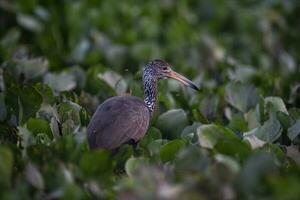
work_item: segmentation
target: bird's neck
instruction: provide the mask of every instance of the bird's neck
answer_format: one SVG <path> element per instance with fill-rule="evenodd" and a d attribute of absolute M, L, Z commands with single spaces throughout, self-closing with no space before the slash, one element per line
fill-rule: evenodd
<path fill-rule="evenodd" d="M 156 104 L 157 98 L 157 79 L 155 79 L 152 73 L 151 69 L 145 69 L 143 75 L 144 94 L 144 101 L 151 114 L 155 111 Z"/>

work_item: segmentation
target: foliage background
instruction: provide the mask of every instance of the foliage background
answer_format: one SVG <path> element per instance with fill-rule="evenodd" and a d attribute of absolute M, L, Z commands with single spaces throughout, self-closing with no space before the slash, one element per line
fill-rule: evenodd
<path fill-rule="evenodd" d="M 153 1 L 127 1 L 65 0 L 56 1 L 28 0 L 1 0 L 0 5 L 0 194 L 1 199 L 101 199 L 158 199 L 297 199 L 300 195 L 300 157 L 299 153 L 300 113 L 299 81 L 300 43 L 299 35 L 300 3 L 296 0 L 249 0 L 175 1 L 171 0 Z M 160 108 L 152 121 L 149 131 L 136 150 L 127 145 L 122 146 L 116 155 L 103 150 L 89 151 L 86 141 L 86 126 L 97 105 L 110 96 L 128 93 L 142 98 L 141 72 L 143 65 L 153 58 L 162 58 L 172 64 L 174 69 L 192 79 L 202 88 L 199 94 L 172 81 L 161 81 L 159 100 Z"/>

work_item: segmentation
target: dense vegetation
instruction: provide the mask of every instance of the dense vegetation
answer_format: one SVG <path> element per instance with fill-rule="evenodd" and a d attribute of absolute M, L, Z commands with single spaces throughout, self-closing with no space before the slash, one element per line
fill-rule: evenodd
<path fill-rule="evenodd" d="M 250 0 L 240 1 L 228 0 L 174 1 L 170 0 L 156 1 L 132 1 L 64 0 L 56 1 L 34 0 L 0 1 L 0 180 L 0 199 L 113 199 L 299 199 L 300 195 L 300 67 L 300 25 L 300 2 L 296 0 Z M 134 150 L 130 145 L 123 145 L 116 155 L 104 150 L 90 151 L 86 141 L 86 127 L 92 114 L 100 103 L 108 97 L 128 93 L 142 98 L 141 70 L 144 64 L 154 58 L 161 58 L 171 63 L 175 70 L 194 80 L 201 88 L 201 92 L 197 93 L 171 80 L 163 80 L 159 85 L 159 108 L 145 137 Z"/>

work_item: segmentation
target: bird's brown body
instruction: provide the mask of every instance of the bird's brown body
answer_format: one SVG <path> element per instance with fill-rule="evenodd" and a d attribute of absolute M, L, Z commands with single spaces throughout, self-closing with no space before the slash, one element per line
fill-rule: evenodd
<path fill-rule="evenodd" d="M 136 97 L 130 96 L 121 96 L 109 98 L 98 107 L 91 120 L 87 128 L 88 138 L 89 145 L 91 149 L 103 148 L 112 150 L 118 148 L 121 144 L 126 143 L 132 140 L 135 142 L 139 141 L 145 134 L 147 130 L 151 116 L 155 109 L 157 102 L 157 80 L 164 78 L 173 78 L 194 89 L 199 90 L 191 81 L 172 70 L 169 64 L 162 60 L 157 59 L 148 63 L 144 69 L 143 75 L 144 95 L 144 101 Z"/>
<path fill-rule="evenodd" d="M 135 142 L 139 141 L 145 134 L 147 130 L 149 124 L 150 118 L 150 113 L 148 109 L 143 101 L 137 97 L 131 96 L 116 96 L 108 99 L 99 106 L 96 111 L 91 120 L 92 121 L 87 128 L 88 136 L 88 140 L 89 144 L 92 149 L 97 148 L 114 149 L 118 147 L 122 144 L 132 140 Z"/>

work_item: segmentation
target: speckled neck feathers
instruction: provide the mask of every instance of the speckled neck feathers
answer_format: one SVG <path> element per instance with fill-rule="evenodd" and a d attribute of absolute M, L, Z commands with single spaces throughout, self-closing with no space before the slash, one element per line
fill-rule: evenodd
<path fill-rule="evenodd" d="M 154 75 L 154 73 L 153 69 L 147 67 L 144 69 L 143 76 L 144 94 L 144 101 L 151 114 L 154 112 L 156 106 L 157 94 L 157 79 Z"/>

